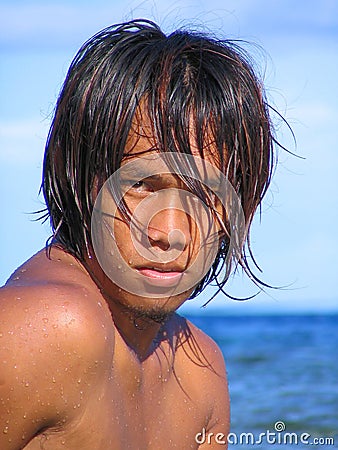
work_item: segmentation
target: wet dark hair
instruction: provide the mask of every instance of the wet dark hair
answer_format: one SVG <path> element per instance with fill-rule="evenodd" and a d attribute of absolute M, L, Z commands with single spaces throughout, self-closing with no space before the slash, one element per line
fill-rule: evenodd
<path fill-rule="evenodd" d="M 98 179 L 100 185 L 120 167 L 129 133 L 138 107 L 142 101 L 151 122 L 159 151 L 191 153 L 190 136 L 193 131 L 201 156 L 203 157 L 206 139 L 210 139 L 210 133 L 217 149 L 222 172 L 226 174 L 241 201 L 248 233 L 246 243 L 241 250 L 240 264 L 253 280 L 258 281 L 250 268 L 247 253 L 251 255 L 249 233 L 251 221 L 269 185 L 274 164 L 274 137 L 267 104 L 262 84 L 255 73 L 250 58 L 235 42 L 217 39 L 202 33 L 179 30 L 166 36 L 155 23 L 147 20 L 136 20 L 106 28 L 95 35 L 83 45 L 72 62 L 58 100 L 45 151 L 42 188 L 53 231 L 52 242 L 56 242 L 82 262 L 91 251 L 91 218 L 93 207 L 92 191 Z M 198 295 L 213 280 L 222 291 L 229 274 L 228 267 L 222 275 L 229 247 L 228 239 L 224 237 L 214 264 L 195 290 L 192 296 Z"/>

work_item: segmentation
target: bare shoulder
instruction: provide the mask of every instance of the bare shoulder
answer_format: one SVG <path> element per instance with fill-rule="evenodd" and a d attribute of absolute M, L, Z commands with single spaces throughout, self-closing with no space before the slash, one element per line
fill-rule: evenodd
<path fill-rule="evenodd" d="M 197 365 L 203 367 L 217 375 L 220 380 L 224 380 L 226 377 L 225 364 L 222 352 L 217 343 L 209 336 L 190 321 L 182 318 L 180 318 L 181 326 L 181 335 L 182 349 L 185 356 Z"/>
<path fill-rule="evenodd" d="M 67 346 L 67 341 L 72 348 L 76 346 L 90 357 L 90 353 L 98 351 L 98 346 L 112 338 L 113 328 L 109 311 L 94 283 L 88 282 L 89 277 L 83 270 L 79 269 L 80 265 L 75 263 L 75 259 L 66 255 L 64 259 L 58 258 L 49 259 L 43 250 L 18 269 L 0 290 L 0 313 L 4 320 L 0 322 L 2 327 L 6 327 L 7 335 L 3 333 L 3 337 L 12 336 L 18 339 L 24 338 L 26 343 L 31 342 L 33 350 L 38 345 L 44 347 L 52 347 L 54 341 Z"/>
<path fill-rule="evenodd" d="M 0 448 L 19 448 L 42 429 L 60 426 L 61 422 L 71 421 L 76 411 L 75 405 L 79 405 L 87 394 L 85 386 L 90 386 L 110 363 L 105 356 L 113 353 L 107 351 L 108 346 L 113 345 L 113 328 L 109 324 L 109 316 L 90 289 L 78 282 L 81 278 L 74 268 L 67 267 L 56 261 L 50 261 L 45 255 L 39 254 L 20 268 L 0 291 L 0 422 L 7 424 L 0 438 Z M 5 447 L 10 440 L 14 447 Z M 61 276 L 64 271 L 68 275 Z"/>

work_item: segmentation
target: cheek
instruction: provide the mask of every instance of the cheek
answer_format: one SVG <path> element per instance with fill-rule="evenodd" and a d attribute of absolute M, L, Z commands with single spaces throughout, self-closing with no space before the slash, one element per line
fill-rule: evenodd
<path fill-rule="evenodd" d="M 122 216 L 119 212 L 113 222 L 115 242 L 123 258 L 127 263 L 128 257 L 133 254 L 134 247 L 130 232 L 130 226 Z"/>

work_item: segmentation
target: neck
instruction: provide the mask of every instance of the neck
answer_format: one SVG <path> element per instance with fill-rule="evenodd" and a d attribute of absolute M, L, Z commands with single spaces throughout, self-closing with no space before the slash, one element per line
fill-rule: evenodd
<path fill-rule="evenodd" d="M 107 301 L 112 314 L 115 325 L 126 344 L 130 347 L 141 361 L 145 360 L 156 348 L 162 339 L 162 331 L 168 318 L 163 316 L 162 320 L 155 320 L 133 309 L 121 305 L 115 301 L 110 301 L 108 297 Z"/>

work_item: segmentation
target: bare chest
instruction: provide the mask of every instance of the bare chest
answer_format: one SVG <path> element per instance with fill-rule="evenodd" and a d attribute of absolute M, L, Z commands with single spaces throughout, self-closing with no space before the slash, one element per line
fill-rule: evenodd
<path fill-rule="evenodd" d="M 78 414 L 75 419 L 56 430 L 48 430 L 36 437 L 26 446 L 25 450 L 57 450 L 61 449 L 104 450 L 117 450 L 136 449 L 141 450 L 176 449 L 194 449 L 198 447 L 195 440 L 195 435 L 206 425 L 207 415 L 187 381 L 179 379 L 174 374 L 164 375 L 162 370 L 150 377 L 142 381 L 127 373 L 111 377 L 100 385 L 91 387 L 92 391 L 86 405 L 79 409 Z"/>

